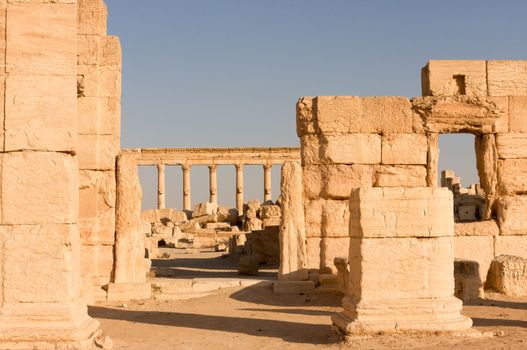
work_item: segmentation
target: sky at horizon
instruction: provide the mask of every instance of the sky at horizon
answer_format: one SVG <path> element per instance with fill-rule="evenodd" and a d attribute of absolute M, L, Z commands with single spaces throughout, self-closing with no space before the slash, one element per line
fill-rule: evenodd
<path fill-rule="evenodd" d="M 420 95 L 420 69 L 430 59 L 527 59 L 527 1 L 435 1 L 411 0 L 393 1 L 247 0 L 156 0 L 147 2 L 136 0 L 106 0 L 109 10 L 108 33 L 120 36 L 123 54 L 122 147 L 184 147 L 297 146 L 299 142 L 295 128 L 295 103 L 300 96 L 333 95 L 395 95 L 412 97 Z M 440 140 L 440 169 L 453 169 L 461 176 L 464 185 L 476 182 L 473 137 L 469 135 L 444 136 Z M 234 168 L 219 167 L 219 198 L 222 203 L 234 205 Z M 208 173 L 206 167 L 198 167 L 192 173 L 193 203 L 208 200 Z M 181 173 L 175 167 L 167 172 L 167 204 L 172 207 L 181 207 Z M 263 197 L 261 168 L 249 167 L 246 172 L 246 198 Z M 141 169 L 141 178 L 144 189 L 144 208 L 155 207 L 155 169 Z M 274 195 L 278 192 L 279 170 L 273 169 Z"/>

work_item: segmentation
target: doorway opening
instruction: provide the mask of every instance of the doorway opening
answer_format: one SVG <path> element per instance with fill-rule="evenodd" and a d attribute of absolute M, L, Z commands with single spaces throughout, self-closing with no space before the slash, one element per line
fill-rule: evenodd
<path fill-rule="evenodd" d="M 438 181 L 441 187 L 449 188 L 452 191 L 454 199 L 454 219 L 456 223 L 467 222 L 482 221 L 486 210 L 485 203 L 485 193 L 480 183 L 477 167 L 477 161 L 475 144 L 476 140 L 476 135 L 459 133 L 460 134 L 444 134 L 439 136 L 439 152 L 438 173 L 439 177 Z"/>

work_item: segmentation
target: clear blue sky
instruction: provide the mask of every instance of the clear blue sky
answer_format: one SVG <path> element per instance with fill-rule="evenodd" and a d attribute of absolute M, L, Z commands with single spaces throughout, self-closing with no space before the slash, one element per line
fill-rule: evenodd
<path fill-rule="evenodd" d="M 301 95 L 389 95 L 420 96 L 420 69 L 428 59 L 527 59 L 527 1 L 429 1 L 276 0 L 142 0 L 106 0 L 109 10 L 109 33 L 120 36 L 123 56 L 122 147 L 269 146 L 295 146 L 299 144 L 295 129 L 295 102 Z M 442 137 L 440 167 L 454 169 L 463 177 L 465 185 L 476 181 L 474 161 L 473 137 Z M 192 177 L 194 202 L 207 199 L 207 173 L 205 169 L 196 169 Z M 232 205 L 234 197 L 231 169 L 220 169 L 220 198 Z M 169 174 L 168 205 L 180 206 L 180 174 L 173 168 Z M 141 174 L 145 193 L 145 207 L 154 205 L 154 170 L 143 170 Z M 261 196 L 260 169 L 249 169 L 246 176 L 248 197 Z M 275 194 L 278 186 L 278 172 L 274 170 Z"/>

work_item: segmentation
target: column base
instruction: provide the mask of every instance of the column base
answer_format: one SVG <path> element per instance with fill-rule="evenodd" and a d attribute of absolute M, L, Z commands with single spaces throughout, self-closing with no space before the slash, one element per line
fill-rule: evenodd
<path fill-rule="evenodd" d="M 24 305 L 20 304 L 4 304 L 0 310 L 0 350 L 32 350 L 36 349 L 43 350 L 84 350 L 91 349 L 94 338 L 100 334 L 99 322 L 88 316 L 86 306 L 78 303 L 67 306 L 60 304 L 47 304 L 29 303 Z"/>
<path fill-rule="evenodd" d="M 151 283 L 110 283 L 107 287 L 107 301 L 119 301 L 142 300 L 151 299 Z"/>
<path fill-rule="evenodd" d="M 387 332 L 402 331 L 458 331 L 467 330 L 472 327 L 472 320 L 460 314 L 462 302 L 453 296 L 448 298 L 426 299 L 382 300 L 362 301 L 356 304 L 350 302 L 348 296 L 343 299 L 344 312 L 332 315 L 333 324 L 346 334 Z"/>

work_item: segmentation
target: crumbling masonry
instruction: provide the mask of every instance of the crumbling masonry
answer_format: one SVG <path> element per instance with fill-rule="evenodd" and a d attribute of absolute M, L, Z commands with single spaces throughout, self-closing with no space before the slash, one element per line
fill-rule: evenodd
<path fill-rule="evenodd" d="M 461 302 L 454 298 L 454 257 L 476 262 L 480 281 L 484 283 L 493 258 L 506 254 L 527 259 L 527 61 L 429 61 L 422 74 L 423 97 L 305 97 L 298 102 L 297 131 L 301 141 L 302 164 L 286 163 L 282 170 L 281 246 L 278 291 L 283 291 L 329 273 L 346 270 L 348 260 L 349 278 L 341 281 L 346 290 L 342 311 L 332 321 L 345 331 L 410 329 L 457 330 L 469 328 L 472 322 L 460 314 Z M 142 151 L 120 151 L 120 109 L 121 53 L 118 38 L 106 35 L 106 8 L 102 0 L 0 0 L 0 48 L 2 125 L 0 139 L 0 349 L 87 349 L 98 332 L 99 324 L 88 316 L 86 303 L 94 300 L 148 298 L 152 290 L 144 277 L 149 266 L 145 256 L 140 207 L 142 191 L 137 177 L 137 158 Z M 438 135 L 444 133 L 468 133 L 476 135 L 477 166 L 485 203 L 477 209 L 482 221 L 454 223 L 452 192 L 438 186 Z M 504 289 L 520 293 L 525 289 L 506 281 L 508 265 L 521 266 L 519 260 L 500 258 L 493 265 L 501 275 L 489 274 Z M 235 160 L 237 175 L 237 205 L 243 206 L 243 167 Z M 270 162 L 264 162 L 266 199 L 270 194 Z M 216 201 L 215 168 L 211 167 L 211 201 Z M 286 156 L 295 159 L 297 151 L 287 149 Z M 190 194 L 184 191 L 187 208 L 190 204 Z"/>

